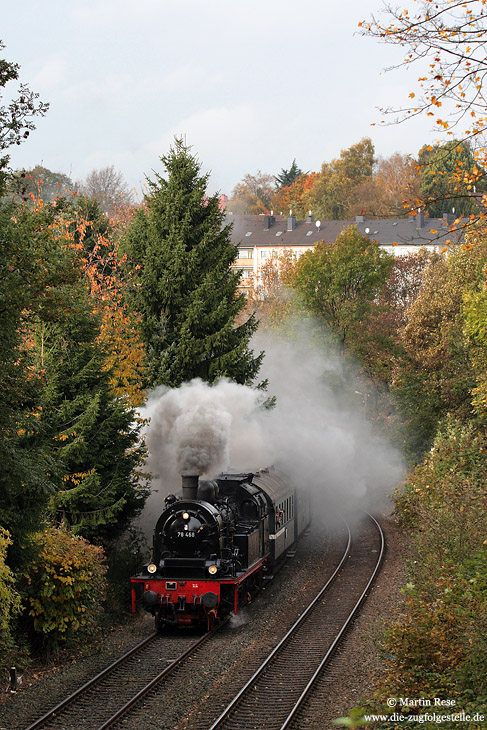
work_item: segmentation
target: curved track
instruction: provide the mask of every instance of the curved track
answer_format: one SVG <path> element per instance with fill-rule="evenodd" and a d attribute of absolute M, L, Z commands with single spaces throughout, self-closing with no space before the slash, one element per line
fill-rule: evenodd
<path fill-rule="evenodd" d="M 317 678 L 325 671 L 340 640 L 353 619 L 368 591 L 380 567 L 385 549 L 384 535 L 380 526 L 372 516 L 366 515 L 364 522 L 354 528 L 355 537 L 350 539 L 339 567 L 317 596 L 238 694 L 208 730 L 258 730 L 283 730 L 291 727 L 293 720 L 310 693 Z"/>
<path fill-rule="evenodd" d="M 215 707 L 204 726 L 206 730 L 248 730 L 266 728 L 280 730 L 291 729 L 317 678 L 323 675 L 334 650 L 366 594 L 382 560 L 384 541 L 380 526 L 368 515 L 366 523 L 353 528 L 353 537 L 348 527 L 348 543 L 332 576 L 265 661 L 216 721 Z M 189 660 L 188 672 L 198 672 L 198 649 L 210 637 L 211 632 L 194 642 L 194 637 L 153 634 L 27 728 L 27 730 L 73 730 L 108 730 L 158 684 L 157 696 L 161 695 L 161 684 L 179 667 L 184 673 Z"/>

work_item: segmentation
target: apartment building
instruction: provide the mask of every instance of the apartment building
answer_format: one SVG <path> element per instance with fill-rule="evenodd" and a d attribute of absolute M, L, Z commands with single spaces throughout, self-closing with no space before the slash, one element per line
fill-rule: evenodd
<path fill-rule="evenodd" d="M 377 219 L 368 221 L 365 215 L 357 216 L 355 220 L 332 220 L 322 221 L 316 220 L 310 215 L 303 221 L 298 221 L 291 213 L 288 217 L 269 215 L 225 215 L 225 223 L 233 223 L 231 239 L 240 252 L 234 266 L 242 271 L 241 288 L 245 290 L 252 286 L 258 288 L 261 281 L 262 267 L 271 259 L 278 259 L 283 252 L 291 252 L 295 258 L 299 258 L 305 251 L 312 250 L 317 242 L 334 243 L 342 230 L 351 225 L 355 225 L 360 232 L 378 242 L 381 248 L 396 256 L 405 255 L 423 248 L 432 251 L 442 252 L 447 242 L 459 243 L 464 233 L 459 225 L 457 232 L 450 230 L 455 217 L 448 213 L 438 219 L 425 218 L 421 212 L 404 219 Z"/>

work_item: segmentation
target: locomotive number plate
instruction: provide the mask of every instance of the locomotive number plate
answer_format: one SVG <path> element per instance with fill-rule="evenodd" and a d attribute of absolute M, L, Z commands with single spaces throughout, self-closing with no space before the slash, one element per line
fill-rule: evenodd
<path fill-rule="evenodd" d="M 193 531 L 178 531 L 177 534 L 178 537 L 189 537 L 193 538 L 196 537 L 196 533 Z"/>

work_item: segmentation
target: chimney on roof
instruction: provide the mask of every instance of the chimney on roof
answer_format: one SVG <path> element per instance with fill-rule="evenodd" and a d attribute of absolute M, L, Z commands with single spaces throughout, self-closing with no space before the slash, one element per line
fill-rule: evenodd
<path fill-rule="evenodd" d="M 308 215 L 306 219 L 306 223 L 312 223 L 314 220 L 310 209 L 308 212 Z"/>
<path fill-rule="evenodd" d="M 424 227 L 424 215 L 421 211 L 419 208 L 415 217 L 415 226 L 418 230 Z"/>
<path fill-rule="evenodd" d="M 295 216 L 292 215 L 292 210 L 289 210 L 289 215 L 287 219 L 287 230 L 288 232 L 294 230 L 296 227 L 296 220 Z"/>
<path fill-rule="evenodd" d="M 355 223 L 361 223 L 366 222 L 366 215 L 364 214 L 359 214 L 361 215 L 356 215 Z"/>
<path fill-rule="evenodd" d="M 273 214 L 273 211 L 271 211 L 271 214 L 264 217 L 264 230 L 266 230 L 270 229 L 275 222 L 275 218 Z"/>

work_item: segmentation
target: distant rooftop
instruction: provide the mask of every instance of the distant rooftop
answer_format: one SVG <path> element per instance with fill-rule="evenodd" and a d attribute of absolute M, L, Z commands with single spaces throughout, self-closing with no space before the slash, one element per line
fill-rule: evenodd
<path fill-rule="evenodd" d="M 344 228 L 353 225 L 363 234 L 368 236 L 383 246 L 399 245 L 418 246 L 434 245 L 443 246 L 448 239 L 455 244 L 463 239 L 463 230 L 449 231 L 455 216 L 445 214 L 444 218 L 426 218 L 419 213 L 408 218 L 367 220 L 365 215 L 357 216 L 355 220 L 334 220 L 316 221 L 310 216 L 304 221 L 296 220 L 294 216 L 249 215 L 238 215 L 226 214 L 224 223 L 233 223 L 231 239 L 235 245 L 263 247 L 275 246 L 280 244 L 292 247 L 311 246 L 320 241 L 333 243 Z"/>

